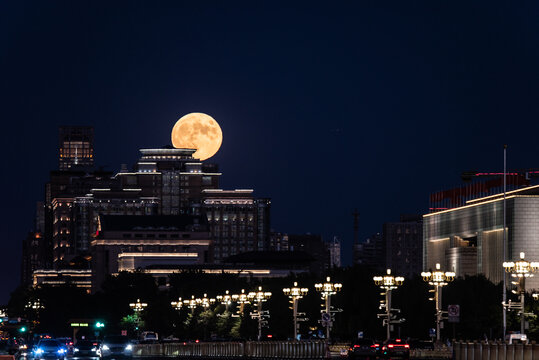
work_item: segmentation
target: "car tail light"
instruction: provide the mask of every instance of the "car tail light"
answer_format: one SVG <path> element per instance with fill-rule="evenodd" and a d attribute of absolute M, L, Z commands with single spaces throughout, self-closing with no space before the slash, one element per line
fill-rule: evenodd
<path fill-rule="evenodd" d="M 409 348 L 409 344 L 405 344 L 405 346 L 404 344 L 405 348 Z"/>
<path fill-rule="evenodd" d="M 393 344 L 389 344 L 388 346 L 389 348 L 393 348 L 395 346 Z"/>
<path fill-rule="evenodd" d="M 379 344 L 375 344 L 370 346 L 372 348 L 378 348 L 379 346 Z"/>
<path fill-rule="evenodd" d="M 359 348 L 360 346 L 361 345 L 354 344 L 353 348 L 354 347 L 355 348 Z"/>

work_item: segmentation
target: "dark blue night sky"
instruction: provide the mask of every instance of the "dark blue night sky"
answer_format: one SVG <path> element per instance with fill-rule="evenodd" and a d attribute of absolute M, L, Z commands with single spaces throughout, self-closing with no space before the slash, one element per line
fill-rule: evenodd
<path fill-rule="evenodd" d="M 178 117 L 193 111 L 209 113 L 220 123 L 224 134 L 223 147 L 211 161 L 221 164 L 223 189 L 254 188 L 257 196 L 273 198 L 272 228 L 287 233 L 319 233 L 329 240 L 335 235 L 342 238 L 346 264 L 351 262 L 352 209 L 360 211 L 360 239 L 380 231 L 384 222 L 398 220 L 400 213 L 427 213 L 429 193 L 460 184 L 460 173 L 466 170 L 503 171 L 503 144 L 508 144 L 508 169 L 538 168 L 539 89 L 539 2 L 475 1 L 374 1 L 317 2 L 237 1 L 5 1 L 0 4 L 0 94 L 3 135 L 2 261 L 0 265 L 0 302 L 6 302 L 19 281 L 21 241 L 32 228 L 35 202 L 42 199 L 49 170 L 57 168 L 58 125 L 94 125 L 96 162 L 110 170 L 119 170 L 121 163 L 134 164 L 141 148 L 170 144 L 170 131 Z"/>

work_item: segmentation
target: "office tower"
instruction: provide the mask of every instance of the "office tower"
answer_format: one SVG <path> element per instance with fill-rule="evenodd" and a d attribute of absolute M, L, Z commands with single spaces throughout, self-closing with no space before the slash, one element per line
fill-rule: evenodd
<path fill-rule="evenodd" d="M 354 245 L 353 261 L 355 265 L 359 265 L 369 267 L 378 271 L 385 271 L 386 267 L 385 245 L 383 241 L 381 233 L 376 233 L 371 236 L 361 243 L 355 244 Z"/>
<path fill-rule="evenodd" d="M 59 170 L 67 170 L 75 168 L 92 168 L 94 164 L 94 151 L 93 147 L 94 137 L 94 132 L 93 127 L 87 126 L 61 126 L 59 129 Z"/>
<path fill-rule="evenodd" d="M 383 230 L 382 235 L 385 246 L 386 267 L 392 270 L 392 272 L 401 276 L 410 277 L 420 274 L 422 270 L 422 262 L 423 230 L 422 217 L 419 215 L 400 215 L 400 222 L 388 222 L 383 224 Z"/>
<path fill-rule="evenodd" d="M 220 261 L 230 256 L 244 252 L 268 250 L 270 235 L 270 215 L 271 201 L 265 198 L 257 199 L 253 197 L 253 190 L 238 190 L 206 189 L 202 192 L 202 211 L 206 214 L 210 227 L 211 235 L 214 242 L 214 257 L 216 261 Z"/>

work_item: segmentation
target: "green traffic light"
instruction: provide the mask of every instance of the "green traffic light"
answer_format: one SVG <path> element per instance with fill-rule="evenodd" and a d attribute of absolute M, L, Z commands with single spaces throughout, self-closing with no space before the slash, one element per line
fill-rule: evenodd
<path fill-rule="evenodd" d="M 102 322 L 96 322 L 95 327 L 97 328 L 101 328 L 105 327 L 105 324 Z"/>
<path fill-rule="evenodd" d="M 21 332 L 26 332 L 26 327 L 23 327 L 18 330 Z"/>

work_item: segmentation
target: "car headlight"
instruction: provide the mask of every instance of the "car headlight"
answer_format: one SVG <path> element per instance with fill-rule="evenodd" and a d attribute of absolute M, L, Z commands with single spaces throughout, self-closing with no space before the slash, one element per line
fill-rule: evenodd
<path fill-rule="evenodd" d="M 63 354 L 67 351 L 63 348 L 59 348 L 57 352 L 60 354 Z"/>
<path fill-rule="evenodd" d="M 94 346 L 91 350 L 91 351 L 96 352 L 97 350 L 96 346 L 95 348 Z"/>
<path fill-rule="evenodd" d="M 129 344 L 125 347 L 125 350 L 130 351 L 132 350 L 132 346 L 133 345 Z"/>
<path fill-rule="evenodd" d="M 79 349 L 75 347 L 73 350 L 74 352 L 78 352 L 79 350 Z"/>
<path fill-rule="evenodd" d="M 42 354 L 44 352 L 42 348 L 36 348 L 34 352 L 36 353 L 34 354 Z"/>
<path fill-rule="evenodd" d="M 102 350 L 109 350 L 109 347 L 106 345 L 102 345 Z"/>

